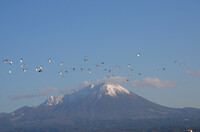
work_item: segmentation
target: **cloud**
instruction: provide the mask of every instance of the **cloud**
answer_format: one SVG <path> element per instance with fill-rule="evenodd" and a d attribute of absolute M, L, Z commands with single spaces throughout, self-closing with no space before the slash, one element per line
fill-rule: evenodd
<path fill-rule="evenodd" d="M 93 84 L 96 85 L 103 83 L 106 83 L 107 82 L 121 84 L 127 82 L 126 79 L 127 81 L 128 77 L 118 76 L 112 76 L 108 78 L 106 77 L 100 80 L 97 80 L 97 81 L 93 83 L 85 80 L 84 82 L 78 85 L 74 86 L 72 86 L 66 89 L 65 93 L 74 93 L 72 92 L 77 91 L 83 88 Z"/>
<path fill-rule="evenodd" d="M 38 89 L 37 93 L 35 94 L 24 93 L 19 95 L 15 95 L 11 97 L 12 100 L 16 100 L 20 99 L 31 98 L 44 96 L 48 95 L 52 92 L 55 92 L 62 93 L 62 91 L 60 89 L 48 86 L 44 87 L 46 88 L 42 88 Z"/>
<path fill-rule="evenodd" d="M 128 77 L 120 76 L 111 76 L 113 77 L 105 78 L 104 78 L 93 83 L 87 81 L 83 81 L 85 82 L 77 86 L 71 87 L 72 92 L 73 91 L 81 89 L 92 84 L 97 85 L 101 84 L 102 83 L 108 83 L 106 82 L 120 84 L 127 83 L 132 87 L 151 87 L 160 88 L 169 87 L 173 87 L 177 85 L 178 84 L 174 81 L 165 80 L 163 81 L 158 78 L 150 78 L 150 77 L 142 79 L 143 80 L 131 80 L 127 81 Z"/>
<path fill-rule="evenodd" d="M 38 97 L 38 95 L 28 94 L 29 93 L 24 93 L 20 95 L 15 95 L 10 98 L 13 100 L 15 100 L 27 98 L 31 98 Z"/>
<path fill-rule="evenodd" d="M 160 88 L 169 87 L 173 87 L 177 85 L 178 84 L 174 81 L 171 81 L 167 80 L 163 81 L 157 78 L 153 78 L 147 77 L 149 78 L 145 78 L 141 80 L 131 81 L 129 84 L 133 87 L 151 87 Z"/>
<path fill-rule="evenodd" d="M 66 92 L 69 93 L 74 93 L 72 92 L 77 91 L 92 84 L 91 82 L 85 80 L 84 82 L 78 85 L 74 86 L 72 86 L 66 89 Z"/>
<path fill-rule="evenodd" d="M 150 78 L 150 77 L 142 79 L 142 80 L 129 81 L 127 82 L 128 77 L 120 76 L 111 76 L 113 77 L 105 78 L 104 78 L 93 83 L 88 81 L 84 81 L 84 82 L 78 85 L 69 87 L 65 90 L 60 90 L 60 89 L 48 86 L 47 86 L 44 88 L 39 88 L 36 94 L 32 94 L 24 93 L 20 95 L 15 95 L 10 98 L 13 100 L 29 98 L 39 97 L 48 95 L 53 92 L 55 92 L 63 94 L 68 93 L 72 93 L 75 91 L 77 91 L 92 84 L 97 85 L 99 84 L 108 82 L 113 83 L 120 84 L 127 83 L 131 86 L 135 88 L 136 87 L 153 87 L 158 88 L 169 87 L 173 87 L 177 85 L 178 84 L 174 81 L 164 80 L 166 81 L 161 81 L 160 79 L 156 78 Z"/>
<path fill-rule="evenodd" d="M 199 70 L 195 72 L 187 71 L 185 72 L 186 74 L 191 75 L 200 76 L 200 70 Z"/>
<path fill-rule="evenodd" d="M 97 84 L 97 85 L 102 83 L 106 83 L 107 82 L 120 84 L 128 82 L 127 81 L 128 77 L 120 76 L 111 76 L 111 77 L 100 79 L 102 80 L 98 80 L 93 84 Z"/>
<path fill-rule="evenodd" d="M 49 94 L 50 93 L 54 91 L 58 92 L 62 92 L 61 91 L 60 89 L 48 86 L 44 87 L 46 88 L 42 88 L 38 89 L 38 93 L 40 96 L 44 96 Z"/>

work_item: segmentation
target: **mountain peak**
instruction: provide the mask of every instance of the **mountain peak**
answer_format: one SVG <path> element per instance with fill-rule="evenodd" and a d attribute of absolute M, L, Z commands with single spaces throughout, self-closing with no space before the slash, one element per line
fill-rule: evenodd
<path fill-rule="evenodd" d="M 45 104 L 49 106 L 56 105 L 60 103 L 63 103 L 62 98 L 63 100 L 64 95 L 62 95 L 58 97 L 50 96 L 47 100 Z"/>
<path fill-rule="evenodd" d="M 117 84 L 112 83 L 108 83 L 108 82 L 104 84 L 100 87 L 100 90 L 105 93 L 105 95 L 110 95 L 108 96 L 116 97 L 118 93 L 119 94 L 125 94 L 123 93 L 127 94 L 131 94 L 130 91 L 125 88 L 124 88 L 121 86 Z"/>
<path fill-rule="evenodd" d="M 108 82 L 104 83 L 92 84 L 73 93 L 72 94 L 62 95 L 58 97 L 51 96 L 43 103 L 39 107 L 35 108 L 31 107 L 23 107 L 17 110 L 13 113 L 6 115 L 0 115 L 0 124 L 5 123 L 8 127 L 7 120 L 12 124 L 20 125 L 23 124 L 30 124 L 35 123 L 34 126 L 39 123 L 44 123 L 44 125 L 51 123 L 65 125 L 69 123 L 69 125 L 75 124 L 88 123 L 88 121 L 100 121 L 100 123 L 106 121 L 119 121 L 120 125 L 123 121 L 125 123 L 134 120 L 134 124 L 141 121 L 145 118 L 145 125 L 147 120 L 150 121 L 155 121 L 156 126 L 159 120 L 156 119 L 166 119 L 166 122 L 171 120 L 173 116 L 178 117 L 179 124 L 184 119 L 195 119 L 200 118 L 200 110 L 194 109 L 175 109 L 162 106 L 149 101 L 137 95 L 123 87 L 118 84 Z M 78 128 L 79 126 L 75 127 Z M 169 125 L 169 123 L 166 124 Z"/>

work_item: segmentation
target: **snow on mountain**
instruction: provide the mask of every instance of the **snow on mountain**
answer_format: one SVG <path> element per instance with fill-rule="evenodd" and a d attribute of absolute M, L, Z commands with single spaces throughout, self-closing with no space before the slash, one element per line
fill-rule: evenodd
<path fill-rule="evenodd" d="M 50 106 L 60 104 L 58 103 L 63 103 L 62 98 L 63 100 L 64 95 L 62 95 L 58 97 L 51 96 L 47 99 L 46 104 L 46 105 Z"/>
<path fill-rule="evenodd" d="M 94 84 L 92 84 L 91 87 L 91 89 L 94 88 Z"/>
<path fill-rule="evenodd" d="M 117 97 L 117 94 L 124 94 L 122 93 L 130 94 L 130 91 L 117 84 L 109 83 L 105 83 L 104 85 L 100 87 L 100 92 L 101 90 L 104 94 L 105 92 L 105 95 L 108 95 L 113 97 Z"/>
<path fill-rule="evenodd" d="M 127 95 L 134 94 L 130 92 L 130 91 L 123 87 L 117 84 L 106 82 L 108 83 L 96 84 L 92 84 L 89 86 L 74 92 L 69 94 L 59 96 L 59 97 L 50 96 L 44 104 L 47 106 L 53 106 L 59 104 L 69 102 L 67 103 L 72 103 L 77 100 L 81 99 L 87 96 L 92 94 L 93 93 L 99 93 L 96 95 L 99 100 L 103 94 L 104 95 L 117 98 L 119 94 L 129 94 Z"/>
<path fill-rule="evenodd" d="M 200 111 L 195 109 L 177 109 L 165 107 L 149 101 L 144 98 L 139 96 L 117 84 L 108 82 L 99 84 L 96 83 L 92 84 L 70 94 L 62 95 L 58 97 L 51 96 L 43 103 L 37 107 L 23 107 L 17 110 L 10 114 L 6 115 L 0 115 L 0 120 L 4 118 L 8 120 L 8 122 L 15 123 L 17 124 L 18 122 L 22 124 L 29 123 L 38 123 L 39 120 L 41 124 L 42 123 L 58 123 L 62 124 L 67 123 L 82 123 L 83 120 L 95 121 L 116 120 L 147 119 L 162 119 L 175 116 L 181 119 L 190 118 L 192 113 L 195 118 L 200 116 Z"/>

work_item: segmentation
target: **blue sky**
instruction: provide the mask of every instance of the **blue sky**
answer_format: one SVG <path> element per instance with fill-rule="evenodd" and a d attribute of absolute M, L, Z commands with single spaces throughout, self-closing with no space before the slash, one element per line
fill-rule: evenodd
<path fill-rule="evenodd" d="M 121 84 L 139 95 L 159 104 L 171 107 L 193 107 L 200 108 L 199 99 L 200 87 L 200 64 L 199 60 L 200 54 L 200 23 L 200 2 L 196 0 L 192 1 L 181 0 L 173 1 L 157 1 L 109 0 L 96 1 L 88 0 L 82 1 L 78 0 L 68 1 L 54 1 L 50 0 L 36 1 L 27 1 L 23 0 L 17 1 L 0 1 L 0 85 L 0 112 L 10 112 L 26 105 L 31 106 L 38 105 L 51 95 L 58 96 L 61 92 L 76 86 L 80 86 L 84 81 L 93 82 L 100 80 L 110 74 L 104 72 L 104 68 L 111 69 L 117 76 L 126 77 L 130 74 L 130 83 Z M 19 61 L 22 57 L 27 73 L 22 72 Z M 70 67 L 69 73 L 63 73 L 64 78 L 62 80 L 58 72 L 65 71 L 66 67 Z M 34 69 L 43 65 L 43 72 L 39 75 Z M 13 65 L 1 62 L 6 59 L 13 60 Z M 156 78 L 163 87 L 158 87 L 158 85 L 154 85 Z M 135 71 L 131 72 L 127 66 L 129 63 Z M 98 67 L 94 66 L 103 61 L 105 64 Z M 84 62 L 84 56 L 88 56 L 88 63 Z M 92 74 L 87 73 L 88 68 L 92 69 Z M 120 70 L 115 68 L 116 64 L 120 66 Z M 51 58 L 52 62 L 48 63 L 48 58 Z M 9 69 L 13 70 L 11 74 L 8 73 Z M 58 65 L 62 60 L 63 66 Z M 78 69 L 85 68 L 82 72 Z M 74 67 L 75 71 L 70 70 Z M 25 97 L 23 98 L 14 98 L 16 97 Z M 141 54 L 137 57 L 137 53 Z M 177 63 L 173 62 L 177 59 Z M 171 83 L 174 85 L 167 85 Z M 166 70 L 161 69 L 166 68 Z"/>

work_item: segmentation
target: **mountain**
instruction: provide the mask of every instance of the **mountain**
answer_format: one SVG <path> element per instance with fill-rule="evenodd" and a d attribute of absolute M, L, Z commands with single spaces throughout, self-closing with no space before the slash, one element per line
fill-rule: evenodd
<path fill-rule="evenodd" d="M 56 97 L 50 96 L 44 104 L 48 106 L 56 105 L 64 102 L 62 100 L 64 96 L 65 95 L 60 95 L 62 96 Z"/>
<path fill-rule="evenodd" d="M 45 102 L 38 106 L 34 107 L 23 107 L 11 113 L 7 114 L 0 114 L 0 129 L 6 126 L 20 127 L 23 128 L 29 126 L 39 127 L 50 126 L 56 126 L 54 127 L 61 125 L 63 129 L 67 126 L 67 128 L 80 128 L 88 126 L 98 128 L 102 126 L 106 127 L 110 126 L 115 127 L 122 125 L 121 128 L 126 127 L 131 129 L 134 125 L 134 130 L 138 126 L 142 125 L 147 128 L 166 125 L 167 126 L 175 126 L 174 122 L 180 126 L 184 126 L 188 122 L 194 126 L 199 128 L 200 116 L 200 109 L 188 108 L 178 109 L 162 106 L 147 100 L 144 98 L 137 95 L 123 87 L 117 84 L 109 83 L 103 83 L 101 84 L 91 85 L 73 93 L 56 97 L 50 96 Z"/>

